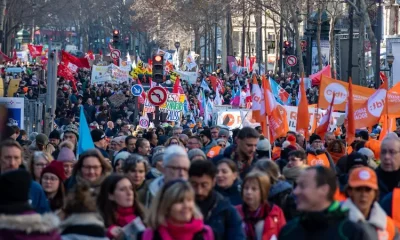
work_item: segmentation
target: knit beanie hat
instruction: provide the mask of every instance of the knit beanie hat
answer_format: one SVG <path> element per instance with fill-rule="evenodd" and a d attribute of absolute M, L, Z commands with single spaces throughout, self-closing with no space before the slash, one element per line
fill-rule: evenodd
<path fill-rule="evenodd" d="M 117 164 L 118 161 L 120 160 L 124 161 L 131 155 L 130 153 L 126 151 L 121 151 L 123 152 L 119 152 L 114 158 L 112 162 L 112 166 L 115 168 Z"/>
<path fill-rule="evenodd" d="M 66 126 L 64 130 L 64 133 L 70 132 L 75 134 L 77 137 L 78 138 L 79 138 L 79 134 L 77 126 L 74 124 L 70 124 Z"/>
<path fill-rule="evenodd" d="M 271 149 L 271 145 L 268 139 L 264 138 L 265 139 L 260 139 L 257 144 L 256 150 L 259 151 L 270 151 Z"/>
<path fill-rule="evenodd" d="M 154 153 L 153 154 L 151 158 L 151 164 L 154 168 L 155 167 L 157 162 L 163 161 L 163 157 L 165 149 L 166 148 L 160 148 L 159 150 Z"/>
<path fill-rule="evenodd" d="M 60 151 L 57 158 L 57 161 L 63 162 L 72 161 L 77 161 L 74 152 L 72 150 L 66 147 L 62 147 Z"/>
<path fill-rule="evenodd" d="M 193 158 L 197 156 L 201 156 L 202 157 L 206 160 L 207 160 L 207 157 L 204 152 L 200 149 L 199 149 L 195 148 L 197 149 L 192 149 L 188 151 L 188 156 L 191 162 Z"/>
<path fill-rule="evenodd" d="M 49 139 L 60 139 L 60 134 L 57 130 L 53 130 L 49 135 Z"/>
<path fill-rule="evenodd" d="M 321 137 L 320 136 L 316 134 L 312 134 L 309 139 L 310 144 L 311 144 L 316 140 L 321 140 Z"/>
<path fill-rule="evenodd" d="M 200 132 L 200 135 L 204 135 L 205 136 L 209 139 L 212 140 L 211 133 L 211 131 L 207 129 L 208 130 L 202 130 L 204 131 Z"/>
<path fill-rule="evenodd" d="M 31 186 L 31 182 L 32 180 L 30 174 L 25 170 L 19 169 L 17 170 L 9 171 L 4 173 L 0 175 L 0 190 L 1 194 L 0 201 L 0 213 L 8 212 L 8 213 L 14 210 L 18 211 L 22 211 L 30 207 L 28 202 L 29 198 L 29 190 Z"/>
<path fill-rule="evenodd" d="M 296 137 L 292 135 L 289 135 L 286 140 L 292 145 L 295 146 L 296 144 Z"/>
<path fill-rule="evenodd" d="M 58 161 L 52 161 L 48 166 L 44 168 L 41 174 L 41 179 L 45 173 L 51 173 L 57 176 L 62 182 L 66 180 L 67 178 L 65 174 L 65 172 L 63 167 L 63 163 Z"/>

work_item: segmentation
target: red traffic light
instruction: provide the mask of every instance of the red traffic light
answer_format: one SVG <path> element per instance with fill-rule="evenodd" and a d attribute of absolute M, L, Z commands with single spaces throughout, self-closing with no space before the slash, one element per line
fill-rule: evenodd
<path fill-rule="evenodd" d="M 160 62 L 162 60 L 161 56 L 155 56 L 154 60 L 157 62 Z"/>
<path fill-rule="evenodd" d="M 119 35 L 119 30 L 114 30 L 113 33 L 115 35 Z"/>
<path fill-rule="evenodd" d="M 284 41 L 284 46 L 285 48 L 290 47 L 290 41 Z"/>

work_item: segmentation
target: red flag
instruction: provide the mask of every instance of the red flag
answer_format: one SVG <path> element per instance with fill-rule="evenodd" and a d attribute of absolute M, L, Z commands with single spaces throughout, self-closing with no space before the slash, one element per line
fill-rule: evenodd
<path fill-rule="evenodd" d="M 89 50 L 85 56 L 85 58 L 87 58 L 89 60 L 95 60 L 95 57 L 92 50 Z"/>
<path fill-rule="evenodd" d="M 309 136 L 309 126 L 310 118 L 309 120 L 308 102 L 305 87 L 304 80 L 304 76 L 302 76 L 300 83 L 300 92 L 299 90 L 300 96 L 300 101 L 299 101 L 297 118 L 296 131 L 299 132 L 304 132 L 304 136 L 305 136 L 307 140 Z"/>
<path fill-rule="evenodd" d="M 87 58 L 78 58 L 64 51 L 62 51 L 62 60 L 67 66 L 73 70 L 75 67 L 76 66 L 76 68 L 90 68 L 90 66 Z M 71 66 L 71 64 L 75 65 L 75 66 Z"/>
<path fill-rule="evenodd" d="M 329 131 L 329 127 L 330 121 L 332 114 L 334 106 L 335 94 L 334 92 L 333 95 L 330 105 L 327 110 L 326 114 L 322 117 L 321 124 L 316 128 L 315 133 L 321 137 L 322 138 L 324 138 L 325 133 Z M 316 122 L 317 120 L 315 117 L 314 121 Z"/>
<path fill-rule="evenodd" d="M 103 52 L 100 48 L 99 53 L 99 55 L 102 56 L 103 54 Z"/>
<path fill-rule="evenodd" d="M 179 93 L 180 84 L 180 80 L 179 77 L 177 77 L 173 87 L 173 93 Z"/>
<path fill-rule="evenodd" d="M 14 59 L 11 58 L 0 50 L 0 55 L 3 61 L 10 62 Z"/>
<path fill-rule="evenodd" d="M 347 101 L 346 110 L 345 126 L 346 128 L 346 141 L 349 145 L 354 141 L 355 137 L 355 123 L 354 116 L 353 93 L 352 80 L 353 79 L 349 78 L 349 86 L 348 91 L 349 93 Z"/>
<path fill-rule="evenodd" d="M 28 44 L 28 49 L 32 58 L 37 58 L 35 57 L 41 56 L 43 48 L 43 46 L 39 45 Z"/>
<path fill-rule="evenodd" d="M 138 103 L 143 104 L 145 103 L 146 95 L 145 91 L 143 91 L 141 95 L 140 95 L 138 99 L 139 99 Z M 143 86 L 140 80 L 138 78 L 137 80 L 137 84 L 141 85 L 143 88 Z"/>

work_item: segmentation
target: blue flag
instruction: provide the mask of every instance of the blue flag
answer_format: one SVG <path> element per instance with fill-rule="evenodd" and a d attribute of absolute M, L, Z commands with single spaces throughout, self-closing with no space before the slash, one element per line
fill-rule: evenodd
<path fill-rule="evenodd" d="M 87 122 L 84 112 L 84 109 L 82 105 L 80 111 L 79 128 L 79 132 L 78 151 L 78 155 L 82 154 L 84 151 L 95 148 Z"/>

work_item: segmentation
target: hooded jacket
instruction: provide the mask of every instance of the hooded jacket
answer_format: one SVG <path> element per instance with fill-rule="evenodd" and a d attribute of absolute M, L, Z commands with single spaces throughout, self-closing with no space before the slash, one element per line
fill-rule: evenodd
<path fill-rule="evenodd" d="M 342 203 L 342 208 L 347 209 L 349 218 L 352 222 L 366 224 L 365 228 L 370 236 L 374 239 L 382 239 L 377 237 L 385 233 L 388 227 L 389 227 L 394 235 L 389 238 L 389 240 L 396 239 L 400 239 L 400 237 L 392 219 L 388 218 L 385 212 L 377 202 L 374 202 L 372 206 L 370 211 L 369 218 L 365 219 L 364 215 L 360 211 L 356 205 L 355 205 L 349 197 L 345 202 Z"/>
<path fill-rule="evenodd" d="M 59 240 L 61 239 L 57 229 L 60 222 L 58 217 L 53 214 L 47 214 L 41 215 L 30 211 L 23 214 L 15 215 L 0 215 L 0 240 Z"/>
<path fill-rule="evenodd" d="M 210 150 L 214 147 L 218 145 L 217 144 L 215 140 L 211 140 L 209 143 L 202 148 L 203 152 L 207 155 Z"/>
<path fill-rule="evenodd" d="M 61 232 L 61 239 L 64 240 L 106 240 L 108 239 L 105 235 L 104 227 L 105 228 L 102 218 L 96 213 L 82 213 L 78 214 L 73 214 L 63 221 L 60 226 Z"/>

